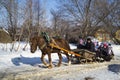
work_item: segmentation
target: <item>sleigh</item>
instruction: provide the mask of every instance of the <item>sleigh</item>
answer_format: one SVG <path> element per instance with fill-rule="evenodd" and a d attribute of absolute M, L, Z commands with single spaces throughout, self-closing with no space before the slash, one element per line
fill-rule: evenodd
<path fill-rule="evenodd" d="M 94 52 L 89 51 L 85 49 L 73 49 L 72 51 L 76 53 L 82 55 L 80 56 L 76 56 L 76 55 L 72 57 L 72 62 L 75 63 L 83 63 L 92 62 L 96 61 L 96 53 Z"/>
<path fill-rule="evenodd" d="M 96 60 L 95 55 L 96 57 L 96 53 L 88 51 L 89 50 L 81 49 L 74 49 L 70 51 L 60 47 L 53 44 L 49 44 L 53 47 L 59 49 L 63 51 L 67 52 L 72 55 L 72 60 L 71 58 L 72 63 L 81 63 L 94 62 Z"/>

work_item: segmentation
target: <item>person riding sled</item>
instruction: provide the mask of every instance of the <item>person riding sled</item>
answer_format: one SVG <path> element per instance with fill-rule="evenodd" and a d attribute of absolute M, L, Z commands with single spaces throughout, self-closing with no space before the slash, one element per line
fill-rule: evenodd
<path fill-rule="evenodd" d="M 91 39 L 92 38 L 88 38 L 86 44 L 85 45 L 85 49 L 86 49 L 92 52 L 95 52 L 95 46 Z"/>
<path fill-rule="evenodd" d="M 80 38 L 79 41 L 78 46 L 77 44 L 77 49 L 84 49 L 84 42 L 82 38 Z"/>
<path fill-rule="evenodd" d="M 102 48 L 101 51 L 103 55 L 108 56 L 109 50 L 107 49 L 109 49 L 107 44 L 104 43 Z"/>

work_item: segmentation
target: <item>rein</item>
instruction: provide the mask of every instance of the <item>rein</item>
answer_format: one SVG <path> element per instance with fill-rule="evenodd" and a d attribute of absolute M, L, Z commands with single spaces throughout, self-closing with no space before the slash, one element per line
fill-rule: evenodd
<path fill-rule="evenodd" d="M 40 48 L 41 50 L 48 46 L 49 45 L 49 46 L 49 48 L 50 46 L 52 50 L 53 48 L 54 47 L 50 45 L 49 44 L 51 44 L 51 42 L 49 43 L 47 43 L 45 39 L 43 38 L 45 42 L 44 44 L 40 46 Z M 55 39 L 51 39 L 54 45 L 58 46 L 58 44 L 53 40 Z M 38 42 L 38 41 L 37 40 L 37 42 Z M 38 46 L 38 43 L 37 44 Z"/>
<path fill-rule="evenodd" d="M 46 41 L 40 48 L 41 50 L 45 48 L 47 45 Z"/>

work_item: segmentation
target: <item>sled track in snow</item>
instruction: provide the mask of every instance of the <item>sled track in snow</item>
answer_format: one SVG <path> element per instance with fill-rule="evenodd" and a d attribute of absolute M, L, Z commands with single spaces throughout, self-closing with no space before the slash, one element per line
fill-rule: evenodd
<path fill-rule="evenodd" d="M 86 73 L 91 71 L 100 69 L 105 68 L 107 68 L 109 65 L 114 64 L 120 64 L 120 61 L 118 60 L 113 60 L 110 62 L 97 63 L 87 64 L 79 64 L 75 65 L 67 66 L 62 65 L 61 67 L 57 68 L 56 67 L 51 69 L 43 68 L 39 67 L 35 68 L 37 67 L 31 68 L 23 68 L 25 67 L 21 68 L 16 68 L 3 70 L 3 72 L 0 72 L 0 80 L 53 80 L 51 79 L 56 77 L 54 76 L 58 76 L 61 75 L 59 76 L 66 74 L 72 74 L 76 72 Z"/>

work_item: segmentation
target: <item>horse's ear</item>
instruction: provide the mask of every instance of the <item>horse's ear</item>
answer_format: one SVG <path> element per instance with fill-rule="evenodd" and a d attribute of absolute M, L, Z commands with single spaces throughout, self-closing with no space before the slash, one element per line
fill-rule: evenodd
<path fill-rule="evenodd" d="M 39 39 L 40 38 L 36 35 L 31 35 L 29 41 L 35 40 L 38 41 Z"/>
<path fill-rule="evenodd" d="M 37 38 L 34 36 L 30 36 L 29 41 L 35 40 Z"/>

